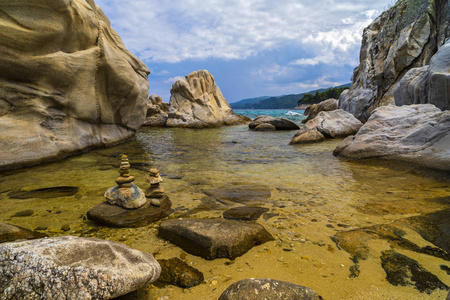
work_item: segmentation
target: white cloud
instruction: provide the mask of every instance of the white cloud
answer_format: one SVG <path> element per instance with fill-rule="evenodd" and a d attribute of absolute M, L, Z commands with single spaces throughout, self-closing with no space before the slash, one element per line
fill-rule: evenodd
<path fill-rule="evenodd" d="M 172 77 L 168 79 L 165 81 L 163 82 L 166 83 L 175 83 L 175 82 L 184 78 L 184 76 L 174 76 L 176 77 Z"/>
<path fill-rule="evenodd" d="M 377 1 L 355 0 L 306 0 L 302 1 L 294 0 L 273 1 L 265 0 L 231 0 L 227 1 L 213 0 L 180 0 L 164 1 L 130 0 L 125 3 L 121 0 L 96 0 L 111 20 L 113 28 L 121 35 L 127 47 L 142 59 L 157 62 L 175 63 L 188 59 L 204 59 L 208 58 L 231 59 L 244 59 L 263 51 L 273 49 L 293 41 L 298 41 L 318 48 L 325 47 L 318 57 L 311 60 L 300 57 L 296 64 L 312 64 L 316 62 L 326 62 L 324 56 L 336 51 L 342 56 L 349 48 L 359 43 L 362 26 L 372 19 L 373 15 L 360 15 L 361 10 L 368 13 L 383 8 L 390 0 Z"/>

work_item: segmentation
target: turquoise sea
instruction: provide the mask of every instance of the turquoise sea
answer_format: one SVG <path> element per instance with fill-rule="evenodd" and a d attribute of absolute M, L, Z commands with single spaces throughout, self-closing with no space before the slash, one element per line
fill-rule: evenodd
<path fill-rule="evenodd" d="M 299 123 L 305 118 L 304 114 L 304 110 L 294 110 L 278 109 L 268 110 L 270 109 L 264 110 L 266 109 L 252 110 L 254 109 L 243 110 L 237 109 L 239 110 L 233 110 L 235 113 L 249 117 L 252 119 L 256 118 L 258 116 L 262 115 L 266 115 L 275 117 L 280 118 L 286 118 L 291 120 L 297 123 Z"/>

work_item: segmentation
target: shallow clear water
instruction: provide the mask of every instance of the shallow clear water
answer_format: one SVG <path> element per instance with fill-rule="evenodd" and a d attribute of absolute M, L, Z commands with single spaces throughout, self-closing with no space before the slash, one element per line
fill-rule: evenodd
<path fill-rule="evenodd" d="M 450 174 L 417 169 L 407 165 L 381 161 L 348 162 L 331 156 L 332 151 L 340 141 L 332 140 L 313 145 L 287 145 L 296 131 L 260 132 L 249 131 L 245 125 L 222 128 L 201 130 L 158 128 L 142 128 L 132 140 L 112 148 L 95 150 L 57 162 L 0 173 L 0 221 L 32 229 L 39 229 L 54 236 L 67 234 L 108 239 L 124 243 L 134 248 L 151 253 L 158 259 L 179 256 L 185 251 L 157 237 L 158 223 L 143 228 L 127 229 L 115 229 L 97 226 L 85 218 L 86 211 L 104 201 L 103 193 L 115 184 L 121 154 L 128 154 L 137 186 L 146 188 L 145 175 L 150 167 L 158 168 L 164 180 L 162 184 L 171 200 L 175 211 L 170 217 L 219 217 L 226 209 L 243 205 L 239 203 L 219 201 L 205 194 L 204 190 L 225 190 L 243 186 L 250 191 L 267 186 L 272 193 L 269 199 L 250 204 L 268 207 L 271 211 L 258 220 L 277 240 L 256 247 L 234 261 L 223 259 L 209 261 L 187 254 L 185 260 L 205 274 L 205 284 L 189 289 L 150 286 L 133 294 L 140 299 L 215 299 L 232 283 L 243 278 L 266 277 L 287 281 L 310 287 L 325 299 L 444 299 L 449 291 L 420 292 L 412 286 L 395 286 L 388 282 L 380 260 L 382 251 L 392 249 L 417 261 L 422 267 L 435 275 L 446 285 L 450 285 L 450 277 L 442 266 L 450 267 L 450 263 L 444 259 L 418 252 L 396 244 L 378 233 L 365 240 L 359 229 L 381 224 L 395 227 L 404 231 L 404 238 L 420 247 L 435 246 L 420 235 L 408 218 L 430 214 L 450 209 Z M 351 278 L 352 254 L 330 239 L 339 232 L 354 232 L 349 241 L 367 248 L 368 257 L 358 262 L 359 275 Z M 78 193 L 67 197 L 14 199 L 9 196 L 12 192 L 32 190 L 58 186 L 78 187 Z M 32 208 L 34 215 L 26 217 L 12 217 L 15 213 Z M 448 223 L 443 220 L 442 230 L 449 234 Z M 60 230 L 65 223 L 71 226 L 69 231 Z"/>

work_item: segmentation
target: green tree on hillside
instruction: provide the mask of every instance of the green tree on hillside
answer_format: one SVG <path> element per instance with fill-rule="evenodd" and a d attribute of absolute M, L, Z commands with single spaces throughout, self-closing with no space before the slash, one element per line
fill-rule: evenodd
<path fill-rule="evenodd" d="M 305 104 L 313 104 L 318 103 L 324 100 L 326 100 L 332 98 L 338 99 L 341 93 L 346 89 L 349 89 L 346 87 L 343 87 L 339 88 L 331 88 L 325 91 L 321 92 L 317 91 L 314 95 L 310 93 L 306 94 L 299 100 L 298 101 L 298 105 Z"/>

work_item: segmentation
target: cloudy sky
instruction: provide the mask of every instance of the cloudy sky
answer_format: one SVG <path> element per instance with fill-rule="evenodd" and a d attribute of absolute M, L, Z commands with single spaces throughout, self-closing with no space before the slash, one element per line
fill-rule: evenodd
<path fill-rule="evenodd" d="M 110 19 L 112 26 L 122 38 L 127 48 L 145 62 L 152 72 L 149 77 L 150 85 L 150 94 L 160 95 L 165 103 L 169 101 L 171 84 L 179 78 L 196 70 L 207 69 L 214 77 L 222 92 L 230 103 L 246 98 L 298 93 L 350 82 L 353 69 L 358 65 L 359 53 L 362 31 L 366 26 L 393 2 L 393 0 L 369 1 L 365 0 L 172 0 L 95 0 Z"/>

